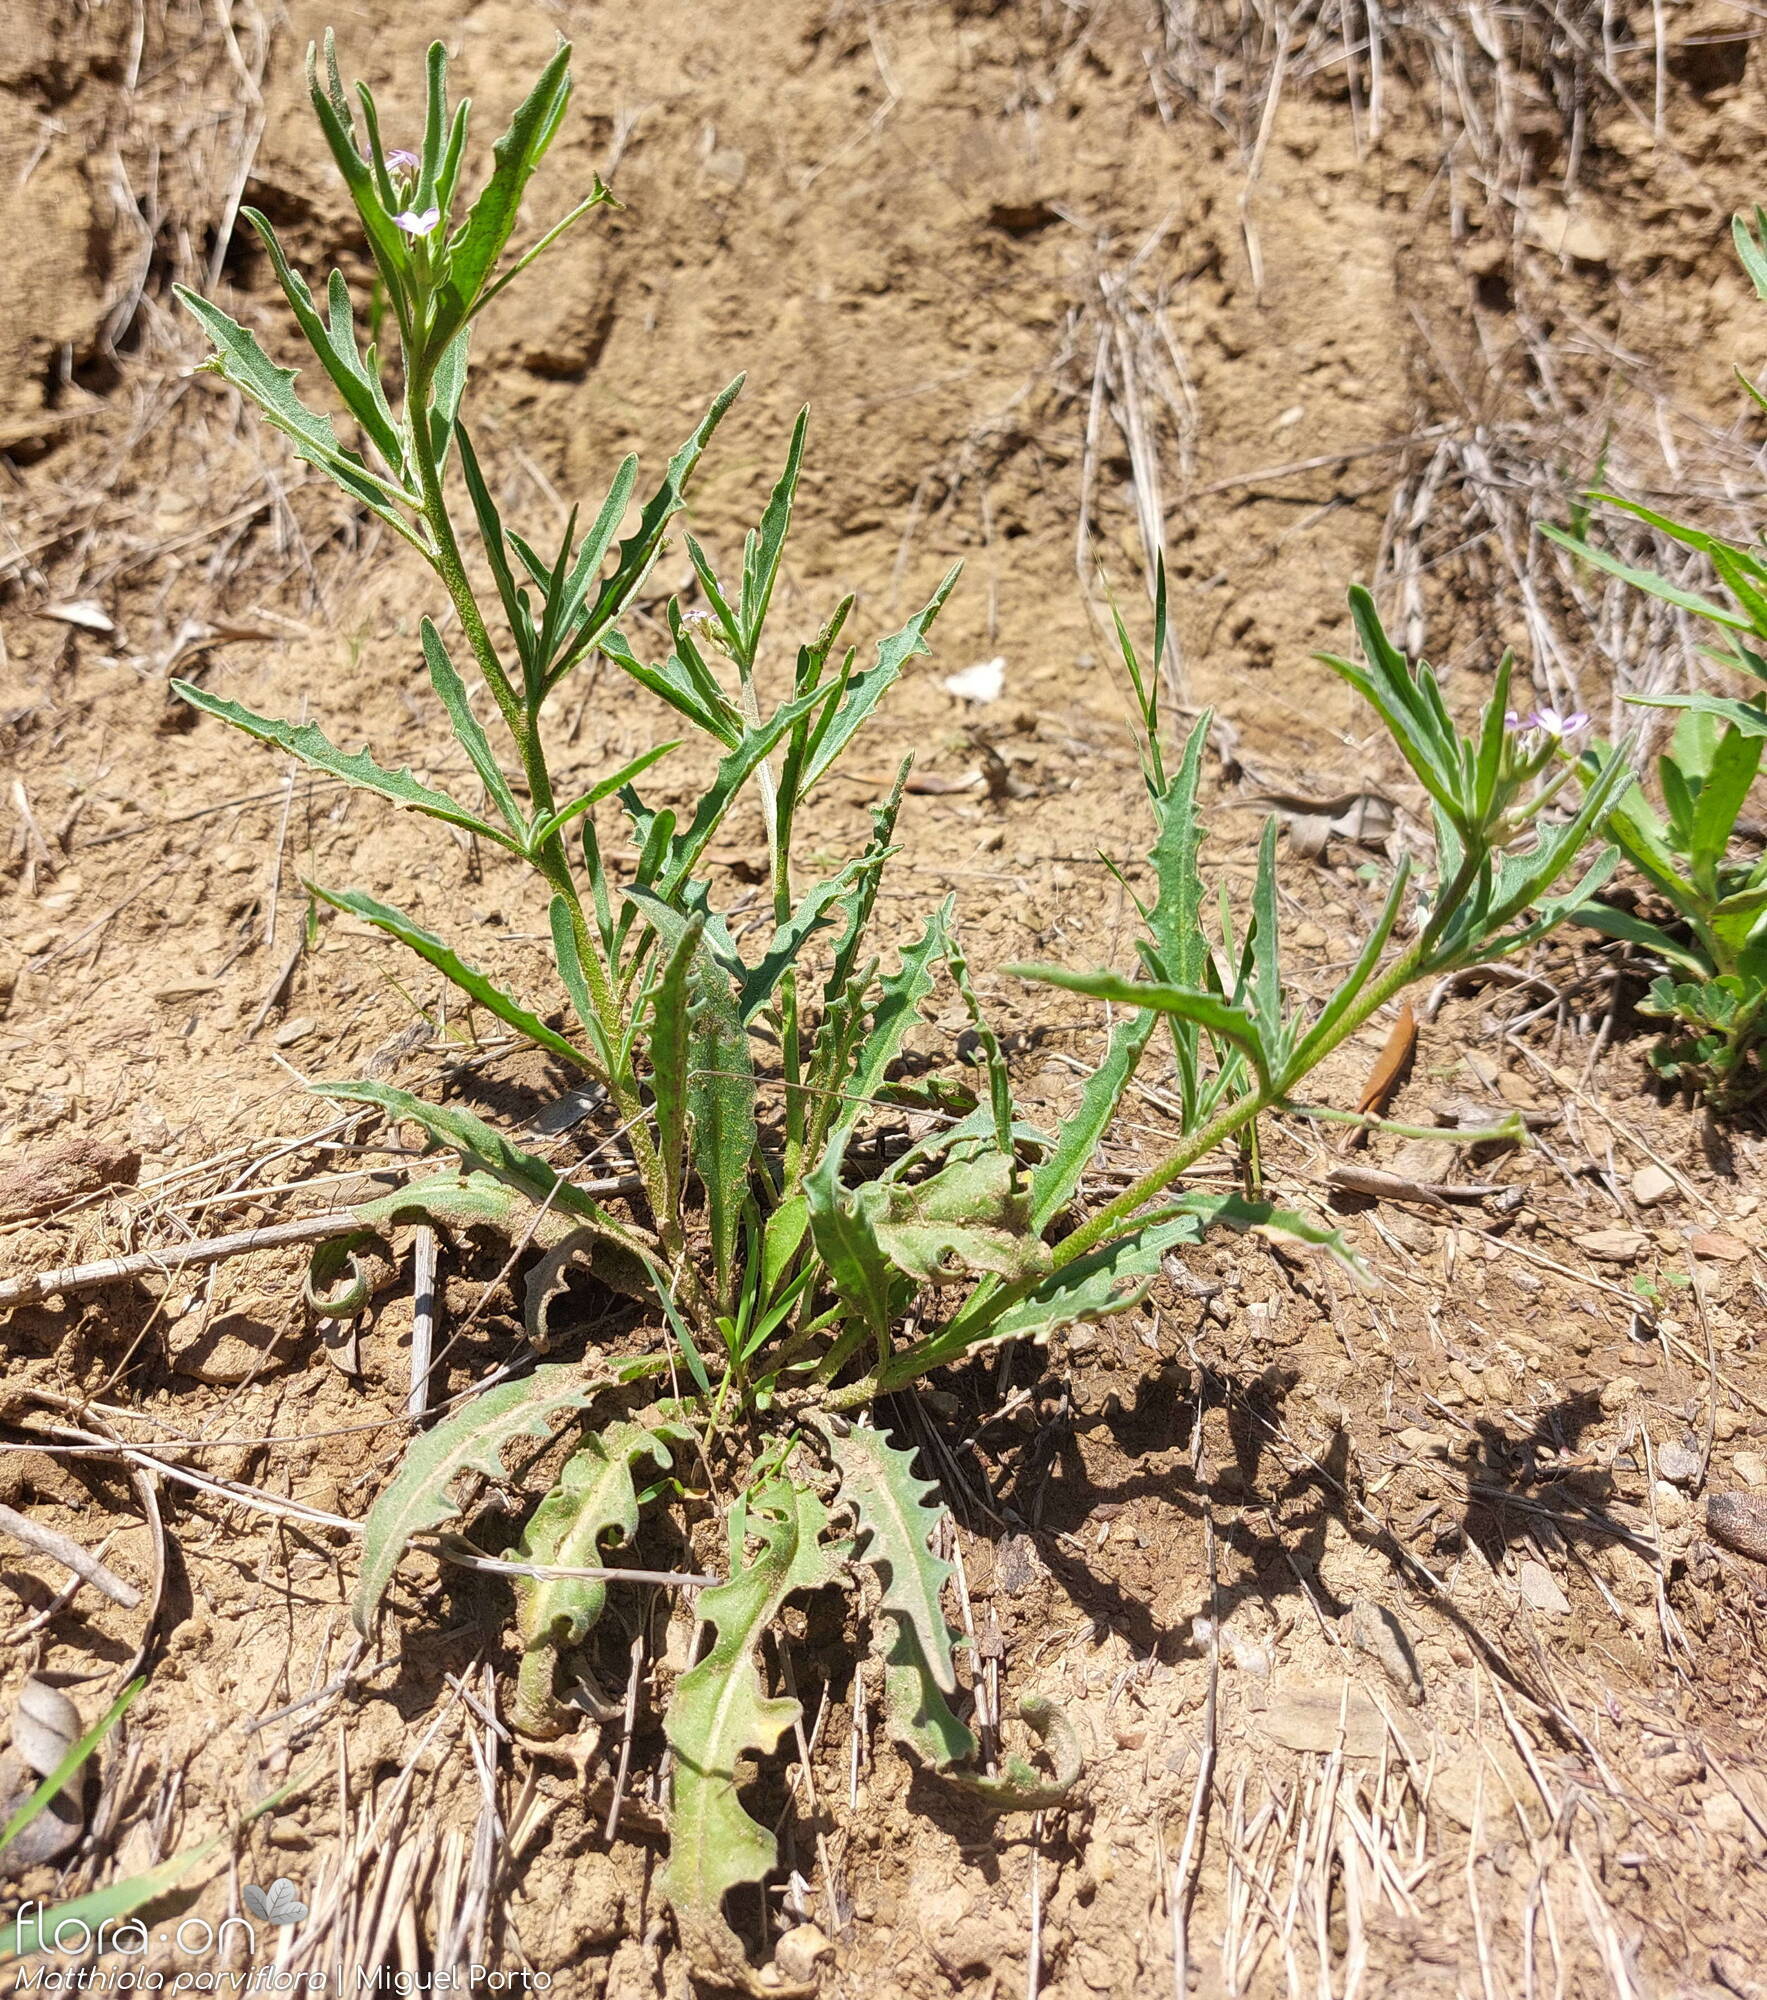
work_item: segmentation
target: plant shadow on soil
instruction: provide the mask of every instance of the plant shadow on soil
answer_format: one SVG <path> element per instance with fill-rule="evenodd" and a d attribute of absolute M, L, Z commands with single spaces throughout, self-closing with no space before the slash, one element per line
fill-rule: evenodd
<path fill-rule="evenodd" d="M 947 1496 L 969 1529 L 998 1548 L 1027 1533 L 1049 1578 L 1096 1629 L 1120 1633 L 1138 1659 L 1170 1665 L 1206 1650 L 1195 1623 L 1206 1619 L 1218 1633 L 1247 1600 L 1338 1625 L 1353 1605 L 1327 1583 L 1321 1565 L 1334 1521 L 1356 1546 L 1373 1553 L 1507 1683 L 1534 1699 L 1511 1660 L 1442 1592 L 1428 1587 L 1421 1560 L 1390 1524 L 1375 1521 L 1355 1503 L 1361 1480 L 1352 1432 L 1340 1426 L 1318 1460 L 1285 1466 L 1273 1445 L 1285 1402 L 1301 1378 L 1300 1370 L 1276 1365 L 1246 1376 L 1170 1361 L 1140 1378 L 1128 1403 L 1112 1398 L 1103 1420 L 1121 1469 L 1102 1479 L 1088 1470 L 1071 1413 L 1062 1408 L 1038 1426 L 1013 1473 L 997 1482 L 1019 1499 L 977 1493 L 977 1471 L 962 1470 L 919 1411 L 923 1466 L 943 1465 Z M 1638 1537 L 1601 1510 L 1615 1490 L 1612 1474 L 1574 1458 L 1582 1438 L 1603 1416 L 1598 1393 L 1580 1390 L 1540 1409 L 1524 1430 L 1479 1417 L 1467 1425 L 1461 1449 L 1442 1462 L 1460 1490 L 1430 1510 L 1437 1549 L 1451 1551 L 1472 1542 L 1493 1572 L 1547 1522 L 1573 1555 L 1618 1541 L 1643 1550 Z M 1155 1594 L 1133 1590 L 1083 1552 L 1080 1538 L 1089 1527 L 1149 1498 L 1176 1518 L 1161 1550 L 1180 1582 L 1179 1609 L 1156 1610 Z M 1197 1421 L 1217 1409 L 1223 1414 L 1232 1456 L 1199 1477 L 1191 1462 Z M 993 1387 L 977 1368 L 947 1377 L 971 1405 Z M 1212 1517 L 1220 1557 L 1213 1583 L 1202 1558 L 1204 1515 Z M 1281 1478 L 1259 1485 L 1273 1461 L 1281 1466 Z"/>

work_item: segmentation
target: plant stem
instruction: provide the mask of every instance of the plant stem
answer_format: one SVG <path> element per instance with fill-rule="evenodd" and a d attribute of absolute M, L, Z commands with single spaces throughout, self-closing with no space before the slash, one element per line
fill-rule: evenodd
<path fill-rule="evenodd" d="M 522 755 L 524 767 L 529 766 L 530 725 L 519 698 L 500 661 L 480 610 L 452 524 L 441 482 L 440 466 L 431 447 L 429 420 L 432 377 L 415 369 L 407 386 L 406 428 L 412 455 L 418 470 L 423 515 L 432 539 L 431 560 L 450 597 L 482 674 Z M 535 798 L 535 809 L 542 814 L 551 809 L 549 786 L 544 806 Z"/>
<path fill-rule="evenodd" d="M 550 773 L 538 726 L 538 701 L 526 705 L 504 669 L 480 608 L 454 529 L 442 484 L 440 465 L 431 447 L 428 418 L 432 381 L 423 371 L 414 371 L 407 390 L 406 428 L 419 477 L 424 519 L 431 533 L 431 561 L 446 588 L 474 656 L 519 752 L 535 822 L 544 819 L 555 808 Z M 604 959 L 601 941 L 587 922 L 561 833 L 556 833 L 531 858 L 543 878 L 565 902 L 604 1047 L 610 1052 L 619 1045 L 625 1027 L 611 971 Z M 673 1264 L 680 1266 L 686 1245 L 682 1220 L 667 1197 L 663 1173 L 636 1080 L 629 1068 L 609 1059 L 605 1081 L 628 1137 L 660 1241 Z"/>
<path fill-rule="evenodd" d="M 1206 1154 L 1210 1153 L 1286 1097 L 1292 1079 L 1280 1075 L 1235 1100 L 1078 1229 L 1054 1246 L 1054 1266 L 1060 1270 L 1097 1246 Z M 1326 1041 L 1317 1048 L 1308 1067 L 1312 1069 L 1420 973 L 1427 962 L 1434 939 L 1430 927 L 1348 1009 Z M 1462 888 L 1458 874 L 1455 887 Z"/>

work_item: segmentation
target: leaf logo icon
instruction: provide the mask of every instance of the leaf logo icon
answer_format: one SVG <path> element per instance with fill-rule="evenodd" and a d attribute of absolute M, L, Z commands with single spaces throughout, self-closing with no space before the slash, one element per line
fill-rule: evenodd
<path fill-rule="evenodd" d="M 292 1926 L 308 1916 L 308 1906 L 301 1901 L 295 1885 L 290 1878 L 277 1878 L 267 1892 L 254 1886 L 247 1886 L 243 1891 L 243 1901 L 248 1911 L 256 1918 L 280 1926 Z"/>

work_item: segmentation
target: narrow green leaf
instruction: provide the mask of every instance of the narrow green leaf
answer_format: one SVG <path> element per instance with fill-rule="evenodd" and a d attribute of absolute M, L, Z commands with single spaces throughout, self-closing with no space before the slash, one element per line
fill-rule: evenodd
<path fill-rule="evenodd" d="M 334 908 L 370 922 L 420 956 L 483 1007 L 532 1042 L 581 1069 L 593 1071 L 594 1067 L 581 1050 L 493 983 L 488 976 L 462 961 L 449 945 L 402 912 L 359 890 L 334 891 L 303 878 L 309 892 Z"/>
<path fill-rule="evenodd" d="M 1136 1071 L 1158 1017 L 1152 1010 L 1141 1009 L 1114 1025 L 1104 1060 L 1088 1079 L 1077 1112 L 1060 1127 L 1054 1147 L 1032 1172 L 1029 1220 L 1032 1227 L 1040 1236 L 1072 1199 L 1107 1130 Z"/>
<path fill-rule="evenodd" d="M 439 296 L 436 320 L 437 335 L 450 339 L 480 305 L 482 291 L 513 230 L 528 181 L 554 137 L 570 96 L 570 44 L 562 42 L 493 148 L 494 167 L 491 178 L 474 203 L 463 226 L 448 243 L 447 278 Z"/>
<path fill-rule="evenodd" d="M 427 416 L 430 433 L 430 449 L 439 469 L 444 465 L 455 434 L 458 413 L 468 373 L 471 327 L 463 327 L 444 349 L 432 379 L 431 400 Z"/>
<path fill-rule="evenodd" d="M 930 918 L 920 939 L 901 953 L 899 970 L 880 981 L 879 997 L 845 1091 L 831 1118 L 834 1130 L 850 1131 L 878 1093 L 911 1028 L 920 1020 L 920 1005 L 934 986 L 933 966 L 946 949 L 954 900 L 950 898 Z"/>
<path fill-rule="evenodd" d="M 898 680 L 908 659 L 930 652 L 925 636 L 956 583 L 963 565 L 957 564 L 949 570 L 930 600 L 902 629 L 879 643 L 873 665 L 850 679 L 837 705 L 828 711 L 820 731 L 813 736 L 801 790 L 806 795 L 831 766 L 891 686 Z"/>
<path fill-rule="evenodd" d="M 752 662 L 773 594 L 802 465 L 809 413 L 807 406 L 800 409 L 792 431 L 786 465 L 770 497 L 756 537 L 745 557 L 740 610 L 741 636 L 745 656 Z"/>
<path fill-rule="evenodd" d="M 292 440 L 297 455 L 320 468 L 343 489 L 408 540 L 417 539 L 397 503 L 411 504 L 411 497 L 372 472 L 358 455 L 341 446 L 328 419 L 306 407 L 292 389 L 297 371 L 273 365 L 252 334 L 219 309 L 181 285 L 173 287 L 177 296 L 203 325 L 215 348 L 215 370 L 259 408 L 266 420 Z"/>
<path fill-rule="evenodd" d="M 1210 1033 L 1237 1046 L 1247 1054 L 1266 1086 L 1270 1081 L 1270 1069 L 1258 1022 L 1247 1010 L 1215 994 L 1190 990 L 1162 982 L 1137 981 L 1109 971 L 1082 973 L 1046 964 L 1014 964 L 1003 968 L 1015 976 L 1061 987 L 1090 997 L 1133 1007 L 1146 1007 L 1194 1021 Z"/>
<path fill-rule="evenodd" d="M 817 1165 L 802 1182 L 813 1243 L 845 1312 L 863 1326 L 880 1353 L 886 1347 L 899 1304 L 909 1290 L 885 1256 L 870 1221 L 859 1214 L 856 1203 L 840 1179 L 847 1136 L 838 1130 Z"/>
<path fill-rule="evenodd" d="M 1636 705 L 1682 709 L 1704 713 L 1730 724 L 1745 734 L 1756 737 L 1767 736 L 1767 707 L 1760 700 L 1748 701 L 1700 693 L 1681 694 L 1627 695 L 1624 699 Z"/>
<path fill-rule="evenodd" d="M 1717 603 L 1669 582 L 1658 574 L 1629 565 L 1605 551 L 1549 524 L 1541 523 L 1536 525 L 1539 533 L 1592 566 L 1658 598 L 1689 611 L 1713 623 L 1739 631 L 1751 630 L 1749 620 Z"/>
<path fill-rule="evenodd" d="M 612 630 L 601 641 L 601 653 L 632 678 L 727 748 L 734 747 L 741 739 L 743 726 L 740 714 L 719 692 L 710 695 L 677 651 L 658 668 L 640 661 L 622 634 Z"/>
<path fill-rule="evenodd" d="M 765 956 L 742 977 L 740 1006 L 744 1022 L 752 1022 L 773 997 L 785 972 L 794 965 L 808 940 L 832 921 L 831 910 L 838 908 L 853 884 L 871 864 L 868 856 L 862 856 L 849 863 L 837 875 L 811 886 L 784 924 L 777 929 Z"/>
<path fill-rule="evenodd" d="M 44 1909 L 37 1905 L 29 1921 L 21 1918 L 0 1929 L 0 1964 L 49 1950 L 62 1926 L 76 1936 L 76 1926 L 93 1936 L 108 1925 L 114 1933 L 122 1920 L 167 1894 L 204 1859 L 222 1845 L 227 1836 L 221 1832 L 150 1869 Z M 14 1990 L 25 1990 L 28 1974 L 20 1974 Z"/>
<path fill-rule="evenodd" d="M 677 739 L 655 745 L 641 753 L 590 789 L 536 824 L 529 836 L 527 844 L 530 853 L 537 853 L 570 822 L 625 787 L 652 765 L 681 745 Z"/>
<path fill-rule="evenodd" d="M 585 652 L 599 644 L 636 595 L 659 554 L 668 523 L 685 503 L 685 488 L 717 426 L 742 387 L 744 378 L 740 375 L 716 397 L 698 427 L 670 461 L 663 482 L 644 508 L 634 534 L 619 544 L 614 569 L 576 625 L 566 652 L 549 670 L 548 685 L 554 685 Z"/>
<path fill-rule="evenodd" d="M 1330 1044 L 1334 1031 L 1377 968 L 1399 918 L 1411 875 L 1411 857 L 1401 854 L 1384 906 L 1352 969 L 1339 984 L 1317 1020 L 1288 1058 L 1283 1087 L 1289 1088 L 1312 1070 Z"/>
<path fill-rule="evenodd" d="M 879 1372 L 879 1394 L 890 1393 L 930 1370 L 983 1347 L 1014 1339 L 1043 1341 L 1065 1327 L 1104 1319 L 1138 1305 L 1159 1273 L 1163 1254 L 1180 1243 L 1200 1240 L 1203 1224 L 1194 1213 L 1183 1211 L 1149 1223 L 1061 1267 L 1021 1297 L 1004 1290 L 980 1294 L 934 1334 L 900 1351 Z"/>
<path fill-rule="evenodd" d="M 704 943 L 702 920 L 689 920 L 654 897 L 627 892 L 672 953 L 693 935 L 684 975 L 686 1025 L 685 1072 L 676 1086 L 684 1089 L 692 1131 L 692 1161 L 706 1194 L 714 1263 L 720 1295 L 729 1298 L 743 1209 L 759 1148 L 756 1080 L 747 1035 L 729 976 Z"/>
<path fill-rule="evenodd" d="M 394 480 L 404 486 L 404 446 L 379 384 L 364 367 L 356 344 L 347 288 L 341 273 L 333 271 L 329 289 L 329 320 L 322 320 L 305 278 L 290 266 L 276 232 L 266 217 L 254 208 L 242 207 L 240 216 L 255 232 L 271 260 L 277 279 L 306 339 L 349 408 L 373 442 Z M 409 495 L 409 505 L 417 505 L 416 495 Z"/>
<path fill-rule="evenodd" d="M 103 1715 L 69 1747 L 54 1766 L 12 1812 L 0 1834 L 0 1856 L 25 1829 L 65 1790 L 108 1736 L 146 1685 L 146 1676 L 136 1677 L 120 1692 Z"/>
<path fill-rule="evenodd" d="M 409 769 L 391 772 L 377 763 L 366 751 L 349 756 L 335 747 L 316 725 L 290 723 L 263 717 L 188 682 L 173 678 L 170 689 L 198 709 L 217 718 L 323 772 L 409 808 L 451 823 L 517 853 L 519 849 L 511 835 L 462 807 L 446 795 L 419 782 Z"/>
<path fill-rule="evenodd" d="M 1676 940 L 1659 927 L 1613 906 L 1591 901 L 1571 913 L 1571 920 L 1615 939 L 1632 943 L 1671 966 L 1678 966 L 1696 979 L 1711 978 L 1717 969 L 1695 949 Z"/>
<path fill-rule="evenodd" d="M 1738 817 L 1755 780 L 1765 746 L 1763 737 L 1731 728 L 1725 732 L 1707 777 L 1700 790 L 1692 824 L 1689 857 L 1696 883 L 1704 876 L 1708 894 L 1716 893 L 1718 865 L 1725 859 Z"/>
<path fill-rule="evenodd" d="M 465 687 L 433 622 L 426 616 L 420 626 L 422 648 L 432 683 L 449 716 L 454 732 L 508 826 L 519 840 L 526 836 L 526 819 L 509 786 L 484 729 L 470 707 Z"/>
<path fill-rule="evenodd" d="M 524 597 L 509 565 L 507 539 L 499 512 L 490 493 L 465 425 L 456 425 L 462 471 L 479 529 L 482 545 L 523 665 L 525 684 L 538 673 L 535 651 L 536 637 Z"/>
<path fill-rule="evenodd" d="M 604 1080 L 614 1072 L 614 1053 L 608 1047 L 584 971 L 575 925 L 570 906 L 562 895 L 554 895 L 549 905 L 549 923 L 556 963 L 578 1019 L 593 1043 Z"/>
<path fill-rule="evenodd" d="M 469 1163 L 554 1210 L 600 1229 L 610 1240 L 638 1255 L 648 1255 L 647 1246 L 633 1226 L 620 1222 L 537 1155 L 517 1145 L 460 1106 L 434 1106 L 392 1086 L 367 1079 L 311 1084 L 312 1093 L 325 1099 L 374 1105 L 395 1119 L 417 1123 L 435 1142 L 455 1149 Z"/>

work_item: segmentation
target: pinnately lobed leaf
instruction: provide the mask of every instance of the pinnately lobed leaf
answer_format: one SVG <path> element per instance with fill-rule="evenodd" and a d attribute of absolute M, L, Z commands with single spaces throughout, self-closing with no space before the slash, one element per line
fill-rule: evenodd
<path fill-rule="evenodd" d="M 765 1695 L 756 1659 L 761 1634 L 793 1591 L 822 1587 L 835 1575 L 836 1556 L 826 1544 L 828 1511 L 813 1492 L 777 1477 L 749 1496 L 746 1521 L 761 1547 L 751 1554 L 734 1550 L 732 1578 L 700 1595 L 698 1613 L 717 1633 L 711 1648 L 677 1682 L 664 1727 L 676 1761 L 671 1783 L 670 1852 L 663 1883 L 695 1970 L 749 1990 L 755 1985 L 744 1949 L 723 1915 L 724 1898 L 733 1887 L 760 1879 L 777 1863 L 776 1837 L 746 1813 L 738 1796 L 738 1764 L 745 1758 L 770 1751 L 802 1713 L 798 1701 Z"/>
<path fill-rule="evenodd" d="M 975 1739 L 951 1710 L 947 1698 L 958 1690 L 952 1647 L 955 1636 L 945 1620 L 941 1598 L 953 1565 L 932 1554 L 929 1543 L 942 1515 L 926 1502 L 934 1484 L 916 1477 L 912 1455 L 876 1430 L 855 1428 L 843 1432 L 827 1421 L 820 1428 L 841 1479 L 836 1504 L 851 1510 L 859 1531 L 858 1557 L 876 1570 L 882 1590 L 881 1614 L 894 1628 L 879 1647 L 885 1666 L 885 1709 L 893 1735 L 935 1769 L 945 1769 L 974 1753 Z"/>
<path fill-rule="evenodd" d="M 672 1462 L 664 1432 L 637 1422 L 618 1422 L 586 1438 L 565 1464 L 557 1482 L 530 1518 L 516 1551 L 520 1561 L 573 1569 L 601 1566 L 603 1538 L 628 1543 L 638 1528 L 639 1507 L 632 1466 L 647 1457 L 666 1470 Z M 556 1700 L 553 1680 L 557 1658 L 565 1648 L 580 1645 L 603 1614 L 607 1582 L 588 1578 L 519 1578 L 516 1593 L 523 1653 L 512 1716 L 517 1728 L 530 1737 L 549 1739 L 563 1734 L 572 1717 Z"/>
<path fill-rule="evenodd" d="M 464 1405 L 412 1444 L 397 1474 L 375 1501 L 365 1524 L 363 1565 L 351 1612 L 358 1630 L 367 1636 L 402 1555 L 415 1535 L 426 1532 L 460 1512 L 450 1489 L 457 1476 L 472 1470 L 494 1479 L 503 1476 L 502 1452 L 509 1443 L 524 1437 L 545 1437 L 557 1415 L 585 1407 L 596 1385 L 574 1366 L 554 1365 L 499 1384 Z"/>

